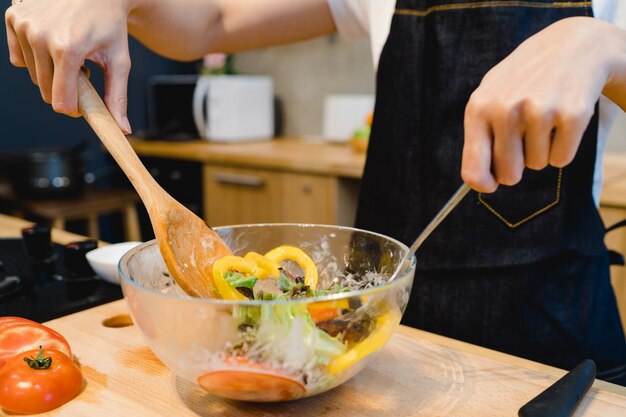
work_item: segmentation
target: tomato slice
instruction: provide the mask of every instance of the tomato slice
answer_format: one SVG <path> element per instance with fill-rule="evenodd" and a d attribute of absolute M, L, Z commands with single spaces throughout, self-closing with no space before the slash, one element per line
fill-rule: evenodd
<path fill-rule="evenodd" d="M 342 310 L 350 308 L 349 301 L 345 299 L 324 301 L 310 303 L 307 305 L 307 309 L 312 319 L 316 324 L 322 322 L 335 319 L 342 315 Z"/>
<path fill-rule="evenodd" d="M 25 319 L 11 318 L 15 320 L 8 320 L 9 318 L 3 318 L 4 320 L 0 321 L 0 369 L 11 358 L 22 352 L 38 348 L 40 345 L 47 349 L 55 349 L 60 351 L 71 358 L 72 356 L 69 344 L 65 338 L 57 332 L 50 328 L 41 324 Z"/>
<path fill-rule="evenodd" d="M 295 379 L 280 374 L 257 363 L 249 362 L 246 358 L 229 358 L 225 362 L 233 365 L 237 364 L 246 367 L 242 369 L 226 369 L 209 372 L 197 378 L 198 384 L 211 394 L 230 399 L 243 401 L 270 402 L 294 400 L 303 396 L 306 392 L 305 386 Z"/>
<path fill-rule="evenodd" d="M 341 315 L 341 311 L 336 308 L 311 308 L 307 306 L 310 315 L 314 323 L 319 323 L 335 319 Z"/>

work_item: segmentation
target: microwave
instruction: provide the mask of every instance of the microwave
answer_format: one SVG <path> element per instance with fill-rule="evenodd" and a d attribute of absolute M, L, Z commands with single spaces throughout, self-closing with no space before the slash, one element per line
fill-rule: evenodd
<path fill-rule="evenodd" d="M 248 75 L 207 75 L 198 77 L 193 96 L 193 118 L 200 137 L 209 141 L 224 142 L 256 141 L 273 139 L 275 133 L 274 118 L 274 98 L 272 78 L 268 76 Z"/>
<path fill-rule="evenodd" d="M 167 75 L 155 75 L 149 78 L 147 91 L 148 101 L 148 131 L 138 134 L 146 139 L 171 140 L 191 140 L 201 138 L 208 140 L 225 142 L 268 139 L 282 134 L 282 104 L 273 94 L 273 85 L 271 77 L 234 75 L 222 76 L 207 76 L 171 74 Z M 209 87 L 196 88 L 200 83 Z M 194 115 L 194 98 L 197 102 Z"/>
<path fill-rule="evenodd" d="M 200 137 L 194 121 L 192 105 L 193 96 L 198 77 L 197 75 L 154 75 L 147 80 L 147 106 L 148 128 L 147 132 L 139 132 L 138 136 L 148 139 L 169 140 L 173 141 L 198 139 Z"/>

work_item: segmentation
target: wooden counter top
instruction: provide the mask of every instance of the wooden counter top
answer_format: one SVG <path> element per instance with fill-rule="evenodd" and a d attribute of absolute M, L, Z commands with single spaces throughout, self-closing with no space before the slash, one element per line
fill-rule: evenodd
<path fill-rule="evenodd" d="M 350 416 L 473 416 L 488 417 L 517 415 L 518 408 L 564 374 L 561 370 L 407 327 L 401 326 L 388 344 L 361 373 L 343 385 L 327 393 L 303 400 L 279 404 L 259 404 L 224 401 L 206 394 L 195 385 L 174 376 L 148 348 L 137 328 L 133 326 L 114 328 L 102 325 L 107 318 L 129 314 L 125 301 L 121 300 L 51 321 L 47 324 L 61 333 L 68 339 L 76 358 L 80 362 L 85 380 L 85 387 L 78 397 L 56 410 L 42 415 L 79 417 L 110 416 L 235 416 Z M 577 412 L 578 417 L 609 417 L 626 415 L 626 389 L 597 380 Z M 28 223 L 0 215 L 0 236 L 16 236 Z M 55 231 L 52 236 L 61 244 L 81 237 Z"/>
<path fill-rule="evenodd" d="M 420 416 L 427 417 L 438 416 L 479 417 L 515 416 L 519 407 L 550 385 L 562 371 L 402 326 L 386 346 L 363 371 L 343 385 L 329 392 L 307 399 L 281 404 L 259 404 L 225 401 L 207 394 L 194 384 L 174 376 L 149 349 L 135 327 L 108 328 L 101 325 L 104 320 L 128 312 L 124 299 L 49 322 L 50 326 L 65 335 L 81 365 L 87 383 L 84 391 L 76 398 L 48 416 L 123 416 L 128 417 L 161 416 L 263 416 L 267 415 L 313 417 L 322 416 Z M 597 382 L 585 398 L 576 416 L 614 417 L 626 415 L 626 398 L 623 388 Z"/>
<path fill-rule="evenodd" d="M 131 144 L 139 155 L 166 158 L 196 161 L 220 165 L 231 165 L 240 167 L 257 168 L 314 174 L 329 175 L 352 178 L 361 178 L 365 162 L 365 154 L 356 152 L 353 148 L 346 144 L 329 143 L 320 141 L 308 141 L 296 138 L 281 138 L 269 141 L 228 144 L 212 143 L 205 141 L 173 142 L 130 139 Z M 626 153 L 607 153 L 604 159 L 604 185 L 601 201 L 602 205 L 626 207 Z"/>
<path fill-rule="evenodd" d="M 353 148 L 344 144 L 336 144 L 318 141 L 310 141 L 294 138 L 283 138 L 267 141 L 225 144 L 202 141 L 176 142 L 154 141 L 145 141 L 130 138 L 130 143 L 139 155 L 149 157 L 157 157 L 195 161 L 209 163 L 216 165 L 236 165 L 240 167 L 248 167 L 313 174 L 329 175 L 353 178 L 361 178 L 365 160 L 365 154 L 356 152 Z"/>

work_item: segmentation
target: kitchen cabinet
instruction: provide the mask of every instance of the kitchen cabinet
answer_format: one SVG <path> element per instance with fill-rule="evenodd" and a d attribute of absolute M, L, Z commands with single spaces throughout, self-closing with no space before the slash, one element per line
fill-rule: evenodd
<path fill-rule="evenodd" d="M 280 205 L 276 204 L 280 195 L 280 174 L 275 172 L 217 167 L 206 165 L 203 171 L 204 191 L 203 195 L 204 203 L 204 218 L 208 224 L 215 226 L 233 224 L 246 223 L 277 222 L 280 217 Z"/>
<path fill-rule="evenodd" d="M 334 224 L 352 225 L 354 219 L 356 198 L 346 197 L 346 193 L 356 196 L 358 192 L 358 181 L 343 181 L 333 176 L 303 174 L 257 169 L 231 168 L 206 164 L 203 177 L 204 185 L 204 216 L 206 221 L 213 226 L 246 223 L 281 222 Z"/>
<path fill-rule="evenodd" d="M 299 140 L 290 137 L 269 141 L 238 144 L 225 144 L 196 141 L 181 143 L 130 140 L 139 156 L 177 159 L 203 162 L 202 180 L 203 184 L 204 219 L 212 226 L 248 223 L 283 222 L 353 225 L 361 176 L 366 156 L 345 145 Z"/>

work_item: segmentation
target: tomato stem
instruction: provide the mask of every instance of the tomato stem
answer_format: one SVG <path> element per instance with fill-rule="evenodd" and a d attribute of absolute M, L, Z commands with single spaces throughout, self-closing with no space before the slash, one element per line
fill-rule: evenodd
<path fill-rule="evenodd" d="M 52 357 L 45 357 L 43 353 L 43 349 L 41 345 L 39 347 L 39 352 L 36 358 L 32 358 L 24 357 L 24 361 L 28 364 L 29 367 L 35 370 L 44 370 L 50 368 L 52 361 Z"/>

